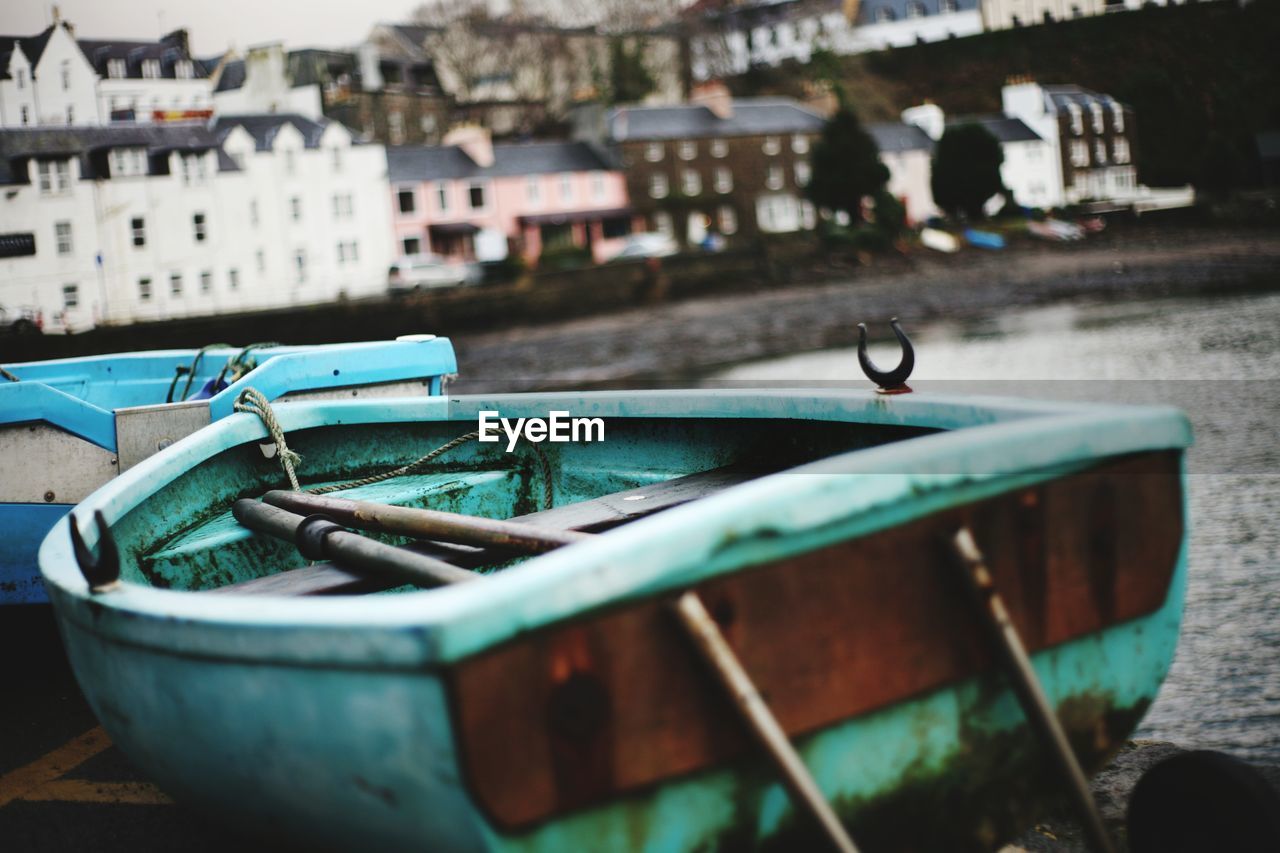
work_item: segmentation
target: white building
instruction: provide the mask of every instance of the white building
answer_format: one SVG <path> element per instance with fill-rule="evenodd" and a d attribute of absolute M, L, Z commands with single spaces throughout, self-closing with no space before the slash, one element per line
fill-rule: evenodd
<path fill-rule="evenodd" d="M 10 309 L 29 307 L 43 312 L 47 331 L 84 328 L 100 322 L 118 323 L 232 312 L 382 292 L 391 255 L 391 231 L 386 201 L 385 154 L 380 146 L 351 146 L 350 134 L 339 126 L 286 115 L 221 120 L 215 128 L 199 122 L 0 130 L 0 305 Z"/>
<path fill-rule="evenodd" d="M 12 128 L 45 125 L 79 126 L 104 124 L 112 120 L 147 122 L 154 120 L 208 118 L 212 109 L 212 89 L 201 64 L 193 61 L 189 53 L 186 31 L 178 30 L 156 41 L 76 40 L 71 24 L 59 21 L 35 36 L 0 36 L 0 127 Z"/>
<path fill-rule="evenodd" d="M 775 66 L 787 61 L 807 63 L 818 50 L 845 55 L 978 34 L 984 29 L 979 0 L 865 0 L 861 3 L 844 0 L 769 0 L 734 4 L 694 18 L 695 34 L 691 40 L 692 75 L 696 81 L 743 73 L 752 66 Z"/>
<path fill-rule="evenodd" d="M 890 176 L 885 189 L 903 203 L 909 223 L 917 223 L 939 214 L 932 195 L 931 181 L 934 138 L 913 123 L 886 123 L 869 125 L 865 128 L 877 145 L 881 162 L 888 168 Z"/>
<path fill-rule="evenodd" d="M 947 120 L 941 108 L 933 104 L 924 104 L 902 112 L 902 121 L 919 127 L 935 141 L 939 140 L 946 127 L 970 124 L 982 126 L 1000 143 L 1003 156 L 1001 176 L 1004 187 L 1012 193 L 1015 203 L 1025 207 L 1048 208 L 1063 204 L 1063 186 L 1060 162 L 1054 142 L 1043 138 L 1019 118 L 997 115 L 957 117 Z"/>
<path fill-rule="evenodd" d="M 1059 21 L 1101 14 L 1110 10 L 1124 10 L 1127 3 L 1109 3 L 1105 0 L 982 0 L 982 13 L 987 29 L 994 30 Z M 1132 0 L 1133 5 L 1127 8 L 1138 8 L 1141 0 Z"/>

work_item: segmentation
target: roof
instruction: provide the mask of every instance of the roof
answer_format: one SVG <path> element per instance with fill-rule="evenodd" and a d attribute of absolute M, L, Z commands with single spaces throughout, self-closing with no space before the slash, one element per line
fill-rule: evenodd
<path fill-rule="evenodd" d="M 1109 95 L 1095 92 L 1076 85 L 1042 85 L 1041 87 L 1046 99 L 1046 108 L 1051 112 L 1058 112 L 1068 109 L 1070 104 L 1076 104 L 1083 108 L 1087 108 L 1096 103 L 1104 107 L 1110 107 L 1114 105 L 1125 106 Z"/>
<path fill-rule="evenodd" d="M 858 6 L 857 23 L 861 25 L 871 25 L 881 22 L 882 10 L 888 9 L 892 14 L 888 21 L 902 22 L 910 20 L 914 17 L 910 6 L 917 1 L 923 6 L 923 17 L 927 19 L 942 13 L 941 0 L 866 0 Z M 979 8 L 979 0 L 957 0 L 954 4 L 954 12 L 969 12 Z M 920 25 L 927 25 L 920 21 Z"/>
<path fill-rule="evenodd" d="M 8 69 L 15 43 L 21 46 L 21 50 L 33 67 L 37 64 L 53 32 L 55 25 L 51 25 L 35 36 L 22 36 L 0 35 L 0 79 L 9 79 Z"/>
<path fill-rule="evenodd" d="M 608 114 L 607 124 L 609 136 L 615 141 L 747 136 L 801 132 L 819 132 L 826 123 L 823 118 L 792 100 L 783 98 L 742 98 L 733 100 L 733 110 L 730 118 L 720 118 L 706 106 L 695 104 L 668 106 L 627 106 L 616 108 Z"/>
<path fill-rule="evenodd" d="M 296 114 L 282 113 L 235 115 L 220 115 L 214 121 L 212 127 L 220 144 L 234 127 L 242 127 L 253 137 L 258 151 L 266 151 L 271 149 L 276 135 L 284 125 L 290 124 L 302 134 L 306 148 L 317 148 L 323 134 L 332 122 L 324 119 L 312 120 Z"/>
<path fill-rule="evenodd" d="M 922 129 L 915 125 L 902 123 L 869 124 L 866 129 L 881 152 L 900 152 L 918 150 L 929 152 L 933 151 L 934 141 Z"/>
<path fill-rule="evenodd" d="M 89 155 L 115 148 L 130 147 L 145 147 L 149 153 L 156 154 L 177 150 L 198 151 L 219 148 L 219 141 L 215 134 L 202 121 L 167 124 L 137 124 L 97 126 L 16 128 L 0 130 L 0 182 L 12 183 L 11 165 L 18 160 L 45 157 L 80 157 L 81 173 L 88 177 L 95 177 L 95 171 Z"/>
<path fill-rule="evenodd" d="M 614 167 L 606 154 L 587 142 L 555 142 L 493 145 L 494 163 L 487 167 L 481 167 L 458 146 L 403 146 L 387 148 L 388 170 L 389 179 L 393 182 L 515 176 L 553 173 L 610 170 Z"/>
<path fill-rule="evenodd" d="M 214 89 L 215 93 L 239 89 L 244 85 L 246 76 L 245 63 L 244 59 L 228 59 L 223 66 Z M 212 75 L 222 57 L 218 57 L 203 61 L 206 68 L 206 75 Z"/>
<path fill-rule="evenodd" d="M 156 41 L 96 40 L 78 39 L 77 43 L 97 74 L 103 78 L 108 78 L 108 63 L 112 60 L 120 60 L 124 62 L 126 78 L 138 79 L 143 77 L 142 63 L 147 60 L 157 60 L 160 64 L 160 77 L 166 79 L 177 79 L 176 64 L 183 60 L 191 61 L 193 78 L 204 78 L 209 75 L 203 63 L 194 61 L 190 55 L 185 31 L 179 30 L 168 34 Z"/>
<path fill-rule="evenodd" d="M 1040 136 L 1020 119 L 999 115 L 976 115 L 974 116 L 958 116 L 947 121 L 947 126 L 952 127 L 975 124 L 981 126 L 994 136 L 1001 143 L 1036 141 L 1043 141 Z"/>

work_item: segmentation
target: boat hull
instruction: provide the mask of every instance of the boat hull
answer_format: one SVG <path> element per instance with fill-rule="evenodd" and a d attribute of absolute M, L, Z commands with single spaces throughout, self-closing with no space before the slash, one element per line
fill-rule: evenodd
<path fill-rule="evenodd" d="M 1180 451 L 1190 440 L 1184 418 L 1168 411 L 1045 409 L 835 393 L 744 395 L 698 393 L 660 395 L 536 395 L 324 410 L 300 404 L 279 412 L 309 463 L 323 465 L 318 436 L 325 424 L 396 420 L 462 431 L 482 408 L 518 415 L 563 408 L 618 420 L 680 417 L 775 425 L 794 438 L 805 419 L 909 428 L 913 436 L 738 486 L 709 498 L 632 523 L 485 579 L 431 592 L 330 599 L 265 599 L 146 588 L 135 582 L 96 597 L 85 590 L 70 554 L 65 522 L 46 539 L 40 558 L 77 677 L 104 726 L 129 757 L 174 797 L 254 831 L 332 849 L 565 850 L 801 849 L 817 844 L 768 763 L 750 749 L 726 706 L 680 651 L 675 625 L 613 648 L 611 624 L 693 587 L 723 619 L 716 594 L 781 567 L 791 574 L 826 570 L 830 595 L 813 576 L 814 599 L 847 609 L 852 627 L 876 614 L 856 614 L 839 590 L 840 570 L 863 544 L 957 512 L 970 519 L 998 574 L 1019 563 L 972 508 L 1055 487 L 1104 465 L 1159 458 L 1161 483 L 1166 487 L 1164 543 L 1136 600 L 1122 559 L 1106 573 L 1061 574 L 1066 594 L 1082 584 L 1080 614 L 1103 613 L 1101 621 L 1071 618 L 1031 635 L 1032 661 L 1083 763 L 1094 769 L 1123 742 L 1157 693 L 1176 645 L 1186 574 Z M 890 639 L 872 646 L 818 610 L 798 610 L 784 588 L 774 597 L 780 613 L 738 599 L 729 638 L 769 699 L 819 786 L 864 849 L 991 849 L 1043 811 L 1058 785 L 1011 692 L 964 631 L 954 637 L 956 667 L 939 671 L 927 646 L 896 660 Z M 214 467 L 262 438 L 259 424 L 236 416 L 144 463 L 84 504 L 107 509 L 125 548 L 159 536 L 163 513 L 184 495 L 208 494 Z M 939 591 L 919 599 L 919 560 L 881 558 L 884 602 L 926 606 L 925 626 L 952 597 Z M 825 626 L 833 654 L 807 656 L 781 640 L 784 656 L 769 663 L 769 631 L 790 623 Z M 609 724 L 622 734 L 600 751 L 598 690 L 557 703 L 553 689 L 585 672 L 605 684 Z M 640 441 L 618 425 L 597 454 L 622 453 L 658 468 L 660 453 Z M 697 471 L 723 463 L 732 435 L 690 451 Z M 666 702 L 643 701 L 623 689 L 653 671 Z M 628 664 L 626 649 L 651 650 L 668 666 Z M 788 704 L 794 672 L 813 682 Z M 489 677 L 520 672 L 531 659 L 531 682 Z M 965 602 L 957 592 L 951 621 L 965 624 Z M 1037 597 L 1009 588 L 1016 611 Z M 823 694 L 836 694 L 849 704 L 823 705 Z"/>

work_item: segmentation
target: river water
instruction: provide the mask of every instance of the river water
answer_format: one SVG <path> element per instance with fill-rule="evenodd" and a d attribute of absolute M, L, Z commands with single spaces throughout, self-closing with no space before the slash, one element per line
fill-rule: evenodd
<path fill-rule="evenodd" d="M 1189 452 L 1190 570 L 1187 604 L 1177 656 L 1167 681 L 1138 734 L 1194 747 L 1223 750 L 1248 760 L 1280 764 L 1280 293 L 1229 297 L 1081 303 L 1015 311 L 976 321 L 936 323 L 907 329 L 916 346 L 917 366 L 911 384 L 918 391 L 996 393 L 1039 398 L 1176 404 L 1188 413 L 1196 433 L 1196 446 Z M 861 380 L 855 350 L 841 348 L 737 365 L 706 377 L 704 384 L 797 383 Z M 896 365 L 898 350 L 893 343 L 871 347 L 871 356 L 881 368 Z"/>

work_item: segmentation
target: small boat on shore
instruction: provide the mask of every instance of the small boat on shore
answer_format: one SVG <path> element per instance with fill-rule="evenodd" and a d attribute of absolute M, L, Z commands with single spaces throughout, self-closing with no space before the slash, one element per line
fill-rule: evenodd
<path fill-rule="evenodd" d="M 117 745 L 171 796 L 252 832 L 322 849 L 571 850 L 815 849 L 843 831 L 863 850 L 992 850 L 1031 824 L 1062 791 L 1024 691 L 1056 718 L 1060 744 L 1087 771 L 1099 768 L 1141 721 L 1174 656 L 1186 579 L 1182 454 L 1192 437 L 1177 410 L 857 390 L 783 390 L 559 393 L 282 403 L 273 407 L 278 429 L 247 412 L 224 418 L 110 481 L 52 529 L 39 558 L 74 671 L 90 704 Z M 599 420 L 602 440 L 475 440 L 485 412 L 527 425 L 565 415 Z M 1020 637 L 1024 670 L 1016 679 L 991 637 Z M 278 464 L 286 441 L 301 458 L 292 489 Z M 805 797 L 824 801 L 835 828 L 805 813 Z"/>
<path fill-rule="evenodd" d="M 231 413 L 243 387 L 254 386 L 269 400 L 326 397 L 354 397 L 442 393 L 442 377 L 457 370 L 450 341 L 427 335 L 398 341 L 310 346 L 261 345 L 127 353 L 4 365 L 0 388 L 0 534 L 0 605 L 46 602 L 35 557 L 40 543 L 56 520 L 99 486 L 177 440 Z"/>

